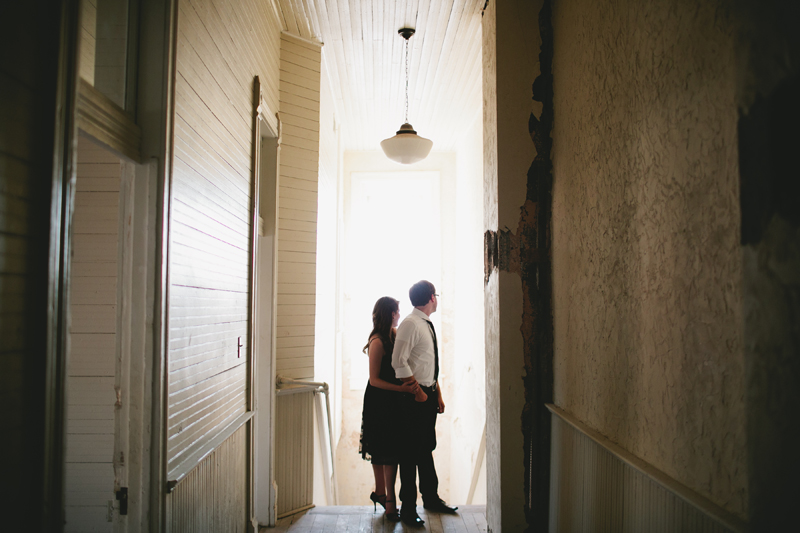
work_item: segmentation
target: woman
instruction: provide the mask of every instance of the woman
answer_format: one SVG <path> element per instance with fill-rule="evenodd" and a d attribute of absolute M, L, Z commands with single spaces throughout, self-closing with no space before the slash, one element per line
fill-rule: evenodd
<path fill-rule="evenodd" d="M 388 519 L 394 521 L 399 520 L 394 489 L 399 456 L 399 440 L 395 424 L 402 393 L 415 394 L 419 391 L 419 386 L 415 381 L 404 383 L 397 379 L 391 364 L 396 330 L 400 316 L 399 311 L 399 302 L 392 297 L 382 297 L 375 304 L 372 315 L 373 327 L 368 342 L 363 351 L 369 355 L 369 379 L 364 396 L 360 453 L 365 460 L 371 460 L 375 482 L 375 490 L 370 496 L 375 508 L 379 502 L 385 509 L 385 514 Z"/>

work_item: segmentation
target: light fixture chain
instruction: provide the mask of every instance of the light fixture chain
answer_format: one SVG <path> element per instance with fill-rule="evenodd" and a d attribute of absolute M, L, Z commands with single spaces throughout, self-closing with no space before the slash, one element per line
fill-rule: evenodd
<path fill-rule="evenodd" d="M 408 110 L 409 102 L 408 97 L 409 75 L 409 67 L 408 54 L 409 42 L 406 38 L 405 45 L 405 72 L 406 76 L 405 93 L 405 123 L 408 123 Z"/>

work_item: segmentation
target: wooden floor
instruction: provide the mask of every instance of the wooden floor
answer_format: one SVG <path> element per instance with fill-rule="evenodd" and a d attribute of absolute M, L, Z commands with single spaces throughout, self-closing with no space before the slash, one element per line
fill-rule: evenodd
<path fill-rule="evenodd" d="M 412 528 L 405 526 L 401 522 L 393 523 L 384 518 L 380 507 L 374 512 L 372 506 L 338 506 L 318 507 L 278 520 L 275 528 L 262 528 L 259 533 L 273 533 L 284 532 L 291 533 L 324 532 L 338 533 L 342 532 L 365 533 L 401 532 L 462 533 L 482 533 L 488 531 L 485 516 L 485 505 L 471 505 L 469 506 L 459 506 L 458 514 L 452 515 L 427 512 L 421 505 L 417 507 L 418 514 L 425 522 L 425 528 Z"/>

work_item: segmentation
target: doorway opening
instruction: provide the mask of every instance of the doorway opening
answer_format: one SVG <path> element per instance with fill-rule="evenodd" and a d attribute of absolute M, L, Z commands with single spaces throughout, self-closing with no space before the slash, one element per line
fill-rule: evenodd
<path fill-rule="evenodd" d="M 370 331 L 372 306 L 379 297 L 391 296 L 399 300 L 403 318 L 412 310 L 408 295 L 409 286 L 423 278 L 432 282 L 441 296 L 438 311 L 431 316 L 440 340 L 440 379 L 446 410 L 437 420 L 438 444 L 434 454 L 442 498 L 457 505 L 485 503 L 485 469 L 481 444 L 485 415 L 482 224 L 482 184 L 479 165 L 469 165 L 472 171 L 463 171 L 464 163 L 455 153 L 432 154 L 425 162 L 407 171 L 389 162 L 379 153 L 345 153 L 341 193 L 341 229 L 335 266 L 339 273 L 336 361 L 339 369 L 328 378 L 334 382 L 336 399 L 333 418 L 338 430 L 335 447 L 339 505 L 366 505 L 374 482 L 371 466 L 358 454 L 363 396 L 368 377 L 368 358 L 362 351 Z"/>
<path fill-rule="evenodd" d="M 345 377 L 344 390 L 363 391 L 369 375 L 366 359 L 358 355 L 372 326 L 371 313 L 375 301 L 382 296 L 391 296 L 400 301 L 401 316 L 407 315 L 411 308 L 406 296 L 411 285 L 422 278 L 433 282 L 441 295 L 441 263 L 442 259 L 439 200 L 439 172 L 431 171 L 412 172 L 355 172 L 351 174 L 349 219 L 345 257 L 345 319 L 350 326 L 345 332 L 346 354 L 344 364 L 350 368 Z M 441 332 L 441 313 L 430 316 L 437 330 Z"/>

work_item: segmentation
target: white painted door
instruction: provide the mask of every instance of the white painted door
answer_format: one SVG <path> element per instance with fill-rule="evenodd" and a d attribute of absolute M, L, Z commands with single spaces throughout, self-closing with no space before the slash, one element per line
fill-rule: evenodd
<path fill-rule="evenodd" d="M 117 332 L 117 307 L 119 240 L 120 177 L 123 165 L 119 158 L 81 136 L 78 145 L 78 166 L 72 231 L 70 352 L 68 357 L 66 443 L 66 519 L 65 532 L 112 531 L 119 511 L 115 496 L 115 428 L 119 426 L 117 405 L 121 393 L 118 389 L 117 362 L 119 340 Z"/>

